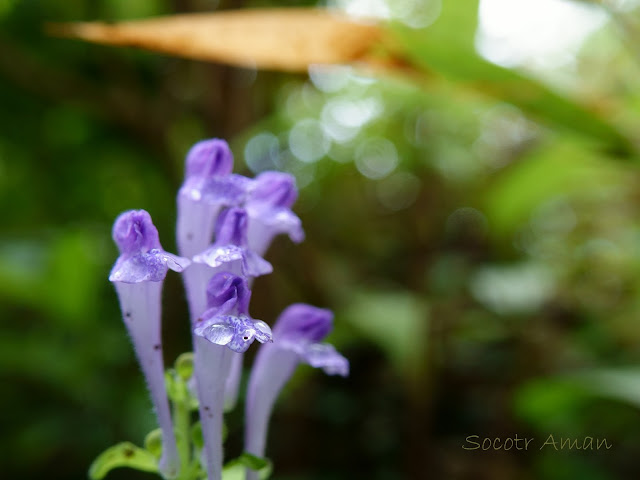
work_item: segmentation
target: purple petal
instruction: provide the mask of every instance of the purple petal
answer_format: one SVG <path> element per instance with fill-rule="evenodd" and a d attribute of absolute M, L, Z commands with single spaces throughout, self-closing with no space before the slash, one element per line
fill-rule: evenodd
<path fill-rule="evenodd" d="M 294 243 L 301 243 L 305 237 L 304 231 L 301 225 L 301 221 L 298 216 L 289 210 L 282 209 L 273 212 L 273 214 L 265 223 L 275 229 L 277 233 L 286 233 Z"/>
<path fill-rule="evenodd" d="M 295 178 L 290 174 L 273 171 L 267 171 L 258 175 L 255 179 L 249 194 L 247 204 L 257 209 L 290 208 L 296 201 L 298 194 L 295 182 Z"/>
<path fill-rule="evenodd" d="M 244 256 L 244 249 L 235 245 L 230 245 L 218 246 L 214 245 L 201 253 L 193 257 L 193 262 L 196 263 L 205 264 L 213 268 L 235 261 L 242 260 Z"/>
<path fill-rule="evenodd" d="M 349 372 L 349 363 L 347 359 L 335 350 L 333 346 L 329 344 L 314 343 L 306 345 L 302 348 L 300 353 L 303 359 L 311 366 L 317 368 L 322 368 L 328 375 L 340 375 L 344 377 L 348 376 Z"/>
<path fill-rule="evenodd" d="M 214 344 L 226 346 L 230 349 L 238 353 L 245 352 L 256 338 L 262 343 L 271 341 L 271 333 L 269 327 L 263 322 L 259 321 L 255 321 L 244 315 L 237 316 L 227 315 L 216 315 L 210 316 L 206 311 L 202 320 L 198 322 L 194 330 L 194 334 L 202 337 Z M 213 312 L 212 309 L 207 312 Z"/>
<path fill-rule="evenodd" d="M 253 325 L 256 332 L 254 337 L 261 343 L 273 342 L 272 336 L 272 332 L 269 326 L 264 322 L 260 320 L 254 320 Z"/>
<path fill-rule="evenodd" d="M 112 235 L 114 240 L 123 256 L 131 256 L 154 249 L 161 249 L 157 228 L 153 224 L 149 213 L 144 210 L 131 210 L 125 212 L 118 216 L 113 226 Z"/>
<path fill-rule="evenodd" d="M 307 304 L 298 303 L 288 307 L 281 313 L 274 326 L 274 334 L 279 340 L 297 343 L 301 342 L 307 344 L 320 342 L 329 334 L 332 329 L 333 314 L 330 310 L 318 308 Z"/>
<path fill-rule="evenodd" d="M 162 257 L 165 264 L 168 268 L 176 272 L 180 272 L 184 271 L 187 267 L 191 265 L 191 261 L 189 259 L 182 257 L 163 251 L 159 255 Z"/>
<path fill-rule="evenodd" d="M 243 274 L 248 277 L 255 277 L 267 274 L 272 273 L 273 269 L 272 265 L 257 254 L 250 250 L 245 250 L 243 260 Z"/>
<path fill-rule="evenodd" d="M 290 210 L 282 208 L 267 210 L 261 215 L 260 219 L 265 226 L 273 230 L 276 234 L 285 233 L 290 237 L 292 241 L 298 243 L 304 240 L 304 234 L 299 217 Z"/>
<path fill-rule="evenodd" d="M 300 220 L 290 209 L 297 198 L 297 191 L 294 177 L 288 174 L 280 172 L 264 172 L 258 175 L 249 189 L 245 207 L 250 218 L 248 232 L 249 248 L 260 255 L 264 254 L 276 235 L 284 233 L 288 234 L 292 241 L 299 242 L 304 239 L 304 233 Z"/>
<path fill-rule="evenodd" d="M 276 341 L 271 344 L 263 345 L 258 352 L 249 379 L 245 415 L 245 450 L 257 456 L 264 456 L 269 420 L 274 403 L 281 390 L 292 375 L 300 362 L 304 361 L 315 367 L 323 368 L 326 373 L 346 376 L 349 371 L 348 361 L 331 346 L 317 343 L 331 331 L 332 315 L 330 311 L 303 304 L 294 304 L 286 309 L 279 317 L 273 330 Z M 252 472 L 247 471 L 247 479 L 256 479 Z"/>
<path fill-rule="evenodd" d="M 111 272 L 109 278 L 112 282 L 135 283 L 149 281 L 158 282 L 163 281 L 169 268 L 175 271 L 182 272 L 191 262 L 187 259 L 173 255 L 158 249 L 153 249 L 148 252 L 139 254 L 129 257 L 122 256 L 118 259 Z"/>
<path fill-rule="evenodd" d="M 233 339 L 227 346 L 232 350 L 238 353 L 242 353 L 246 351 L 251 344 L 259 335 L 261 339 L 261 343 L 271 341 L 270 330 L 268 333 L 264 327 L 264 322 L 260 322 L 261 324 L 259 328 L 256 328 L 254 321 L 248 317 L 244 316 L 231 318 L 236 332 Z"/>
<path fill-rule="evenodd" d="M 233 170 L 233 156 L 228 145 L 224 140 L 216 139 L 208 139 L 194 144 L 187 154 L 185 177 L 195 177 L 193 176 L 208 178 L 227 175 Z"/>
<path fill-rule="evenodd" d="M 211 178 L 198 184 L 199 188 L 198 193 L 191 191 L 192 199 L 204 202 L 211 205 L 238 206 L 245 202 L 248 188 L 250 187 L 252 180 L 241 175 L 231 174 L 224 177 L 216 178 Z"/>
<path fill-rule="evenodd" d="M 213 309 L 219 314 L 224 314 L 232 312 L 245 315 L 248 311 L 248 306 L 251 294 L 249 288 L 245 279 L 227 272 L 220 272 L 211 278 L 207 286 L 207 304 L 208 308 Z"/>
<path fill-rule="evenodd" d="M 246 196 L 246 189 L 251 180 L 238 175 L 229 175 L 225 177 L 206 179 L 198 177 L 187 178 L 178 193 L 177 202 L 178 211 L 177 232 L 178 253 L 189 258 L 202 251 L 211 244 L 218 216 L 223 208 L 242 204 Z"/>
<path fill-rule="evenodd" d="M 282 208 L 277 208 L 258 210 L 251 207 L 247 206 L 247 211 L 250 218 L 248 230 L 248 240 L 249 248 L 261 255 L 265 253 L 276 235 L 286 233 L 292 241 L 298 243 L 304 240 L 305 236 L 302 228 L 300 219 L 291 210 Z"/>
<path fill-rule="evenodd" d="M 229 208 L 221 213 L 217 221 L 215 232 L 215 243 L 218 245 L 237 245 L 245 248 L 247 244 L 247 237 L 248 217 L 246 211 L 240 208 Z"/>
<path fill-rule="evenodd" d="M 234 329 L 228 322 L 224 323 L 224 317 L 219 319 L 219 323 L 208 323 L 198 326 L 194 330 L 194 334 L 201 336 L 210 342 L 214 344 L 225 346 L 231 342 L 235 333 Z"/>

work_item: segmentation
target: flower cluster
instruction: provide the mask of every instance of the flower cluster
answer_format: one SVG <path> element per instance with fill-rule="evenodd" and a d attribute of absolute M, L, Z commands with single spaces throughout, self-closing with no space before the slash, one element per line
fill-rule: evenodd
<path fill-rule="evenodd" d="M 179 256 L 163 251 L 149 213 L 143 210 L 125 212 L 118 217 L 113 228 L 113 237 L 121 253 L 108 277 L 115 285 L 125 323 L 148 386 L 159 424 L 162 447 L 157 469 L 165 478 L 196 479 L 204 472 L 209 480 L 220 480 L 223 476 L 223 413 L 235 405 L 238 394 L 244 353 L 255 340 L 263 344 L 251 370 L 246 398 L 245 450 L 251 458 L 264 457 L 269 417 L 277 396 L 300 362 L 322 368 L 326 373 L 347 376 L 349 368 L 348 361 L 330 345 L 321 343 L 332 329 L 332 312 L 304 304 L 295 304 L 284 310 L 271 329 L 264 321 L 253 319 L 249 313 L 252 281 L 255 277 L 270 273 L 273 267 L 263 257 L 275 236 L 285 233 L 296 243 L 305 239 L 300 220 L 290 209 L 298 197 L 295 182 L 290 175 L 278 172 L 263 172 L 253 179 L 232 173 L 233 159 L 227 143 L 217 138 L 200 142 L 193 146 L 187 156 L 184 182 L 178 193 L 177 243 Z M 189 413 L 178 418 L 179 404 L 171 414 L 162 351 L 161 326 L 161 297 L 163 281 L 169 269 L 182 273 L 188 302 L 193 343 L 193 374 L 188 373 L 189 389 L 195 392 L 202 434 L 202 452 L 185 439 L 190 422 Z M 247 468 L 246 479 L 258 478 L 254 470 Z"/>

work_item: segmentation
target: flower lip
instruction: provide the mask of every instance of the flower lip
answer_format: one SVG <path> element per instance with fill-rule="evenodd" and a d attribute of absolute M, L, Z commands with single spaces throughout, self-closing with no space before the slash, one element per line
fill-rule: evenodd
<path fill-rule="evenodd" d="M 217 221 L 215 233 L 215 245 L 234 245 L 246 247 L 247 241 L 248 216 L 245 210 L 240 208 L 229 208 L 221 213 Z"/>
<path fill-rule="evenodd" d="M 163 281 L 169 268 L 180 273 L 191 264 L 190 260 L 169 253 L 163 250 L 159 241 L 157 229 L 153 224 L 149 213 L 144 210 L 131 210 L 123 213 L 116 219 L 113 229 L 113 238 L 121 253 L 110 273 L 109 280 L 113 282 L 132 283 L 137 283 L 149 281 L 158 282 Z"/>
<path fill-rule="evenodd" d="M 279 340 L 288 341 L 316 343 L 321 341 L 331 332 L 332 328 L 333 313 L 329 310 L 315 307 L 306 304 L 298 303 L 287 307 L 280 315 L 274 326 L 274 333 Z"/>
<path fill-rule="evenodd" d="M 194 334 L 202 337 L 213 344 L 225 346 L 237 353 L 244 353 L 256 339 L 261 343 L 272 342 L 272 334 L 271 330 L 267 324 L 259 320 L 254 320 L 245 315 L 233 316 L 235 315 L 219 315 L 216 309 L 212 308 L 205 312 L 194 328 Z"/>
<path fill-rule="evenodd" d="M 151 217 L 147 211 L 143 210 L 129 210 L 118 216 L 114 224 L 112 232 L 112 236 L 122 255 L 128 257 L 141 253 L 145 253 L 153 249 L 162 249 L 159 240 L 158 231 L 152 222 Z"/>
<path fill-rule="evenodd" d="M 328 375 L 339 375 L 345 377 L 349 375 L 350 368 L 348 360 L 338 352 L 332 345 L 324 343 L 312 343 L 308 344 L 303 344 L 289 345 L 285 347 L 292 351 L 296 352 L 305 362 L 315 368 L 322 368 Z"/>
<path fill-rule="evenodd" d="M 246 199 L 248 190 L 252 184 L 252 180 L 241 175 L 235 174 L 229 174 L 224 176 L 204 177 L 196 175 L 186 177 L 178 193 L 179 198 L 185 198 L 193 202 L 202 203 L 213 206 L 235 206 L 243 204 Z"/>
<path fill-rule="evenodd" d="M 208 178 L 224 176 L 230 174 L 233 168 L 233 156 L 228 145 L 224 140 L 214 138 L 212 139 L 204 140 L 194 144 L 187 154 L 185 177 L 195 177 Z"/>
<path fill-rule="evenodd" d="M 260 205 L 267 208 L 290 208 L 295 202 L 298 196 L 297 190 L 294 177 L 287 173 L 272 171 L 267 171 L 260 174 L 255 178 L 253 187 L 249 196 L 248 203 L 254 206 Z"/>
<path fill-rule="evenodd" d="M 245 279 L 227 272 L 220 272 L 212 277 L 208 282 L 206 291 L 207 295 L 207 307 L 210 309 L 215 309 L 217 315 L 221 315 L 229 313 L 236 307 L 238 314 L 247 314 L 251 292 Z"/>

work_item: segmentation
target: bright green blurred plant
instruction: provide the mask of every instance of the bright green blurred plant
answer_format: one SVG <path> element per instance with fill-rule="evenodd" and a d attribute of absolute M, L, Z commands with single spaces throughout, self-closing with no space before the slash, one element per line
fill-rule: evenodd
<path fill-rule="evenodd" d="M 2 451 L 7 452 L 8 476 L 24 478 L 69 478 L 80 475 L 96 450 L 123 438 L 141 438 L 154 424 L 115 312 L 112 294 L 102 283 L 115 253 L 107 240 L 110 220 L 124 208 L 153 206 L 161 230 L 169 230 L 174 214 L 169 192 L 179 183 L 178 153 L 208 133 L 235 138 L 234 151 L 243 152 L 247 170 L 276 168 L 294 172 L 301 186 L 300 212 L 313 240 L 295 252 L 276 244 L 271 261 L 286 266 L 256 300 L 259 309 L 273 314 L 295 297 L 338 306 L 336 314 L 351 326 L 335 333 L 359 372 L 348 395 L 332 390 L 310 403 L 308 380 L 283 402 L 279 419 L 291 425 L 273 445 L 285 478 L 421 477 L 427 464 L 433 478 L 509 475 L 514 478 L 636 478 L 640 419 L 628 400 L 638 398 L 626 369 L 640 363 L 639 201 L 637 197 L 638 37 L 634 28 L 640 13 L 635 2 L 588 2 L 615 12 L 575 58 L 574 91 L 561 93 L 524 71 L 494 66 L 475 52 L 476 2 L 443 1 L 442 15 L 425 29 L 396 28 L 400 49 L 422 74 L 415 79 L 371 78 L 351 67 L 310 73 L 312 77 L 245 71 L 44 38 L 38 33 L 43 20 L 120 19 L 210 6 L 202 2 L 144 3 L 148 8 L 108 2 L 42 2 L 9 2 L 0 10 L 3 31 L 0 49 L 0 194 L 4 208 L 0 259 L 0 315 L 3 319 L 2 376 L 12 385 L 4 401 L 16 417 L 3 419 Z M 469 432 L 503 435 L 516 431 L 546 433 L 550 428 L 574 435 L 596 431 L 615 440 L 616 450 L 602 458 L 581 454 L 484 458 L 464 454 L 459 446 Z M 378 325 L 384 313 L 412 333 L 411 349 L 403 350 L 401 338 L 376 334 L 363 338 L 360 330 L 369 317 Z M 301 475 L 290 439 L 303 435 L 317 447 L 307 460 L 318 472 Z M 176 343 L 166 346 L 169 357 L 185 350 L 188 335 L 169 324 Z M 345 430 L 359 432 L 325 451 L 326 440 Z M 238 446 L 237 419 L 229 418 L 229 442 Z M 323 287 L 335 285 L 358 293 L 349 299 Z M 301 137 L 315 149 L 293 148 Z M 118 401 L 123 413 L 116 417 L 109 406 Z M 176 305 L 167 315 L 181 316 L 184 309 Z M 86 341 L 89 336 L 101 338 L 98 348 Z M 310 418 L 309 410 L 324 416 L 321 423 Z M 312 276 L 297 266 L 311 265 Z"/>

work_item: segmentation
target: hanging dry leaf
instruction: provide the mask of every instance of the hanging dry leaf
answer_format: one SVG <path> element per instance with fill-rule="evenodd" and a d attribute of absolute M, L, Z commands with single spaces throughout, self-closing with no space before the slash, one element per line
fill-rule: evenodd
<path fill-rule="evenodd" d="M 137 47 L 174 55 L 241 66 L 288 71 L 305 71 L 310 64 L 328 64 L 352 62 L 364 57 L 381 38 L 381 28 L 374 24 L 359 22 L 337 13 L 319 9 L 251 9 L 202 14 L 187 14 L 111 24 L 96 22 L 51 25 L 49 29 L 54 34 L 105 44 Z"/>

